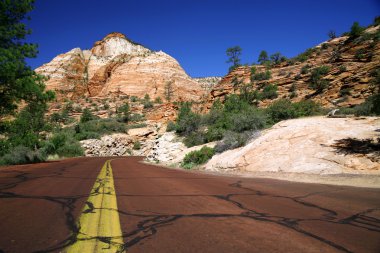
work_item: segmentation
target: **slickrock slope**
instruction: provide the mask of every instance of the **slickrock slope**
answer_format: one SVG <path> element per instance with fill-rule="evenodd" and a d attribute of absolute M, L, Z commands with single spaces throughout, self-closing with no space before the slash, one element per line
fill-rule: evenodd
<path fill-rule="evenodd" d="M 200 84 L 189 77 L 175 59 L 163 52 L 154 52 L 127 39 L 123 34 L 117 33 L 111 33 L 101 40 L 95 43 L 92 49 L 88 50 L 74 49 L 64 54 L 59 55 L 50 62 L 36 69 L 36 72 L 47 77 L 47 88 L 56 91 L 58 95 L 58 99 L 66 98 L 71 99 L 76 99 L 82 97 L 113 97 L 121 95 L 127 95 L 141 97 L 147 94 L 152 98 L 160 97 L 164 100 L 164 88 L 167 83 L 171 81 L 172 91 L 172 101 L 183 100 L 189 101 L 198 99 L 205 94 Z"/>
<path fill-rule="evenodd" d="M 351 41 L 348 36 L 339 37 L 325 42 L 307 51 L 307 60 L 303 62 L 297 61 L 288 61 L 280 63 L 270 68 L 271 76 L 270 80 L 251 81 L 251 66 L 243 66 L 239 67 L 224 77 L 211 91 L 208 100 L 208 109 L 217 98 L 223 100 L 226 94 L 239 93 L 239 87 L 245 84 L 249 85 L 252 89 L 262 91 L 266 84 L 276 84 L 278 87 L 278 98 L 288 98 L 295 102 L 306 99 L 311 99 L 321 104 L 326 107 L 347 106 L 352 106 L 362 103 L 372 93 L 373 87 L 371 86 L 372 72 L 380 68 L 380 46 L 379 39 L 369 38 L 368 34 L 378 34 L 380 26 L 367 28 L 366 35 Z M 322 78 L 331 82 L 323 92 L 319 93 L 309 88 L 311 74 L 311 70 L 322 65 L 328 66 L 330 71 Z M 255 65 L 256 69 L 256 73 L 265 72 L 267 67 L 260 65 Z M 259 102 L 259 106 L 266 106 L 275 101 L 267 99 Z M 236 81 L 241 83 L 236 85 Z M 300 70 L 304 67 L 304 71 Z"/>
<path fill-rule="evenodd" d="M 289 120 L 278 123 L 261 136 L 244 147 L 233 150 L 230 150 L 215 156 L 206 164 L 205 169 L 211 171 L 229 171 L 252 172 L 268 171 L 272 172 L 324 174 L 357 173 L 380 173 L 379 152 L 367 155 L 363 152 L 357 153 L 343 152 L 339 145 L 343 140 L 354 139 L 372 139 L 378 137 L 378 130 L 380 127 L 380 119 L 376 117 L 368 118 L 334 118 L 312 117 L 309 118 Z"/>

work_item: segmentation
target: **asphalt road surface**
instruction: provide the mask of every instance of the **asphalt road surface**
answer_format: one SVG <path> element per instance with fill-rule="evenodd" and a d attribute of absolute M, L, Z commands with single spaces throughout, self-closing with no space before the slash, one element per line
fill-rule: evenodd
<path fill-rule="evenodd" d="M 40 164 L 6 167 L 0 168 L 0 252 L 186 252 L 363 252 L 380 253 L 380 189 L 374 189 L 288 182 L 275 180 L 220 176 L 163 168 L 139 162 L 141 158 L 129 157 L 125 158 L 81 158 Z"/>

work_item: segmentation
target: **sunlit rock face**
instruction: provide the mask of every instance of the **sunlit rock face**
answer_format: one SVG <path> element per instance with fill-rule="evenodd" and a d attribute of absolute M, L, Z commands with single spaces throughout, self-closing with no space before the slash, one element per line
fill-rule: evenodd
<path fill-rule="evenodd" d="M 91 50 L 83 50 L 76 48 L 64 54 L 59 55 L 50 62 L 36 69 L 37 72 L 47 77 L 46 85 L 48 89 L 55 90 L 59 99 L 66 98 L 73 99 L 81 97 L 104 97 L 124 95 L 143 97 L 147 94 L 153 99 L 159 97 L 164 100 L 165 94 L 164 90 L 168 83 L 171 83 L 172 101 L 182 101 L 199 100 L 205 91 L 199 83 L 190 78 L 174 58 L 161 51 L 157 52 L 152 51 L 127 39 L 122 33 L 111 33 L 100 41 L 96 42 Z"/>

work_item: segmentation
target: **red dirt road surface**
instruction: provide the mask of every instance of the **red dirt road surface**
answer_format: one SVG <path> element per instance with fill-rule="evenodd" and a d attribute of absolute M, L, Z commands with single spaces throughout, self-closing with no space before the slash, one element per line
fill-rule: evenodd
<path fill-rule="evenodd" d="M 64 252 L 77 241 L 78 228 L 77 223 L 99 173 L 105 162 L 111 159 L 112 169 L 123 242 L 121 252 L 301 252 L 380 252 L 380 189 L 376 189 L 297 183 L 275 180 L 220 176 L 164 168 L 141 163 L 138 157 L 126 158 L 80 158 L 40 164 L 6 167 L 0 168 L 0 252 Z M 107 241 L 106 237 L 94 239 Z"/>

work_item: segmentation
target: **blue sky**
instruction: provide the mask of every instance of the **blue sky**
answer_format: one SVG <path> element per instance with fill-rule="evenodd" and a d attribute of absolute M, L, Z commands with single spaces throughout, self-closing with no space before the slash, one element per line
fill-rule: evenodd
<path fill-rule="evenodd" d="M 28 63 L 35 68 L 49 61 L 57 55 L 78 47 L 85 49 L 91 48 L 94 42 L 115 31 L 123 33 L 131 39 L 153 50 L 162 50 L 177 59 L 187 73 L 193 77 L 214 76 L 222 76 L 226 74 L 229 66 L 226 62 L 227 58 L 225 52 L 228 47 L 239 45 L 242 49 L 242 63 L 255 63 L 261 50 L 266 50 L 270 54 L 278 51 L 287 57 L 291 57 L 327 39 L 327 32 L 332 29 L 338 34 L 348 31 L 355 20 L 362 25 L 369 25 L 376 15 L 380 15 L 380 0 L 372 0 L 270 0 L 166 0 L 37 0 L 28 25 L 33 30 L 27 41 L 39 44 L 39 56 L 35 59 L 28 59 Z"/>

